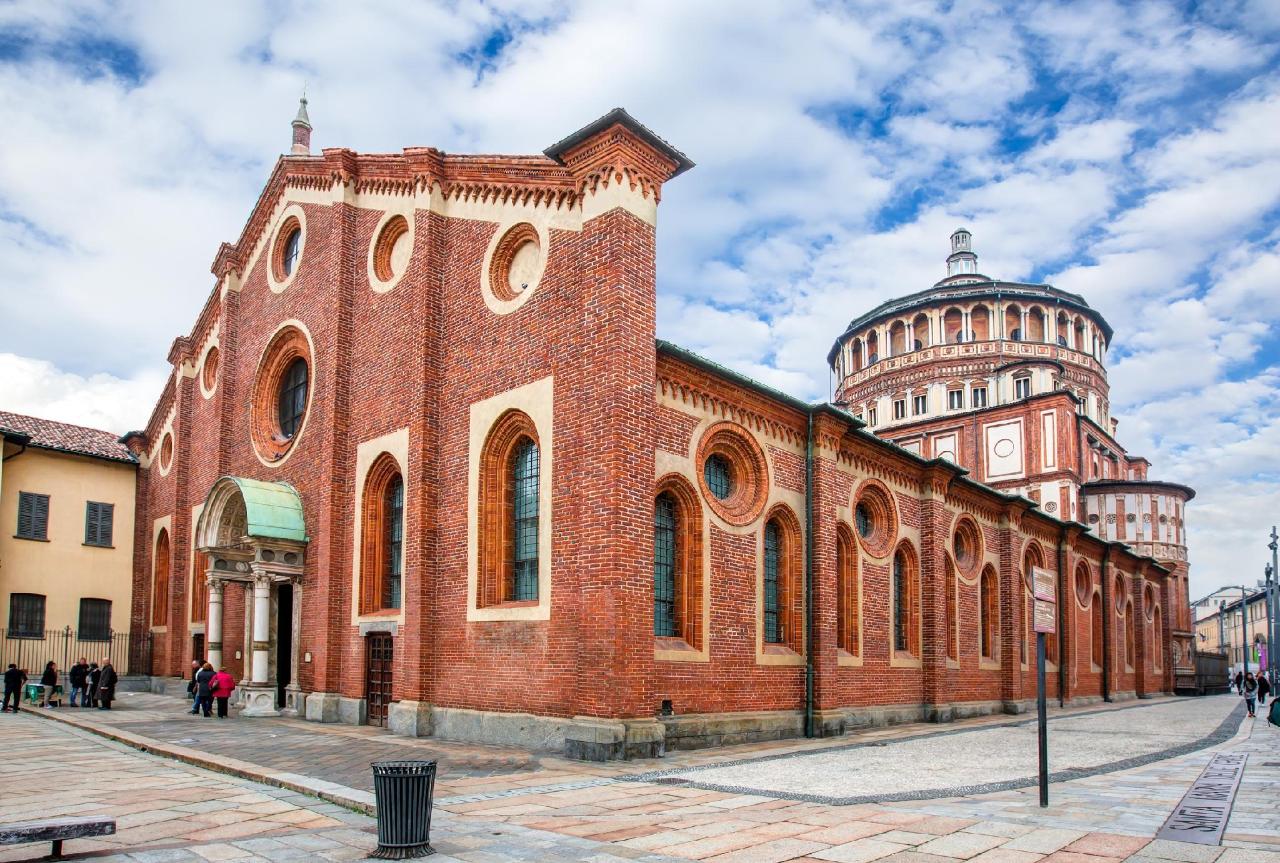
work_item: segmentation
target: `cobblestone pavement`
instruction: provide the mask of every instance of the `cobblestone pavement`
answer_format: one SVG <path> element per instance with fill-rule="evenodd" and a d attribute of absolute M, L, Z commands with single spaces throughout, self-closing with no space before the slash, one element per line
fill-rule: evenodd
<path fill-rule="evenodd" d="M 848 751 L 850 740 L 795 741 L 672 755 L 665 759 L 626 764 L 588 765 L 511 749 L 391 738 L 374 729 L 336 729 L 289 721 L 237 720 L 205 733 L 205 720 L 173 718 L 181 700 L 139 695 L 132 705 L 108 717 L 47 711 L 82 724 L 112 723 L 110 732 L 163 730 L 169 738 L 145 738 L 178 752 L 187 746 L 229 747 L 243 761 L 247 751 L 262 754 L 262 775 L 268 782 L 286 759 L 288 772 L 314 776 L 322 785 L 342 770 L 367 774 L 370 747 L 393 747 L 398 758 L 438 752 L 445 756 L 436 812 L 436 835 L 457 844 L 440 848 L 457 859 L 473 861 L 581 859 L 702 859 L 726 863 L 811 861 L 910 863 L 1120 863 L 1280 863 L 1280 767 L 1280 730 L 1246 719 L 1232 739 L 1213 747 L 1118 772 L 1051 785 L 1051 808 L 1039 810 L 1033 789 L 938 800 L 841 806 L 638 780 L 637 774 L 756 759 L 759 764 L 777 763 L 792 754 L 821 750 Z M 1237 748 L 1252 753 L 1223 847 L 1152 841 L 1152 836 L 1213 752 Z M 1117 729 L 1139 727 L 1172 705 L 1191 712 L 1177 723 L 1212 728 L 1236 702 L 1227 698 L 1161 701 L 1108 708 L 1102 715 Z M 951 745 L 956 727 L 984 727 L 1009 723 L 1007 716 L 949 727 L 909 726 L 865 732 L 857 740 L 888 743 L 927 735 L 941 746 Z M 314 771 L 295 749 L 312 753 L 324 748 L 311 735 L 346 741 L 327 748 L 343 752 L 347 761 L 316 762 Z M 903 761 L 902 776 L 930 768 L 927 753 L 920 764 Z M 365 791 L 333 785 L 357 806 Z M 254 748 L 234 748 L 238 736 Z"/>
<path fill-rule="evenodd" d="M 865 802 L 930 798 L 995 791 L 1036 782 L 1038 726 L 1033 719 L 997 727 L 946 732 L 874 745 L 854 743 L 810 753 L 795 753 L 781 757 L 748 759 L 732 765 L 669 771 L 665 774 L 709 789 L 768 794 L 828 802 Z M 1049 723 L 1049 766 L 1054 778 L 1076 778 L 1092 772 L 1109 772 L 1173 754 L 1172 750 L 1197 748 L 1232 737 L 1245 710 L 1239 698 L 1176 700 L 1123 712 L 1110 710 L 1057 717 Z M 903 764 L 928 765 L 927 769 L 903 771 Z"/>

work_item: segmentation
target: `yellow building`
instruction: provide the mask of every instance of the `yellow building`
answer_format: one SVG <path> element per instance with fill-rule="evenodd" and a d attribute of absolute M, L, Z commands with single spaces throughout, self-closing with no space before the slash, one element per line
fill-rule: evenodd
<path fill-rule="evenodd" d="M 1226 653 L 1231 673 L 1243 670 L 1247 659 L 1248 670 L 1258 672 L 1260 663 L 1266 658 L 1267 630 L 1266 603 L 1264 591 L 1250 591 L 1245 609 L 1245 618 L 1242 622 L 1241 591 L 1237 588 L 1223 588 L 1200 602 L 1204 612 L 1197 620 L 1195 625 L 1199 650 L 1207 652 Z"/>
<path fill-rule="evenodd" d="M 3 439 L 3 459 L 0 463 L 0 628 L 0 668 L 13 661 L 36 675 L 50 658 L 64 668 L 80 657 L 98 659 L 110 655 L 119 672 L 128 672 L 130 653 L 138 654 L 139 645 L 129 643 L 136 474 L 137 461 L 113 433 L 0 411 L 0 435 Z"/>

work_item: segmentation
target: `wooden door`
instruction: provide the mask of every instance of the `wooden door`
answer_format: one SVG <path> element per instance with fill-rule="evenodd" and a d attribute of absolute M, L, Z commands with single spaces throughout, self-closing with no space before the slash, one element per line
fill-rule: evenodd
<path fill-rule="evenodd" d="M 374 633 L 367 636 L 366 691 L 367 719 L 368 724 L 381 727 L 386 725 L 388 705 L 391 701 L 392 689 L 392 675 L 393 641 L 390 634 L 382 633 Z"/>

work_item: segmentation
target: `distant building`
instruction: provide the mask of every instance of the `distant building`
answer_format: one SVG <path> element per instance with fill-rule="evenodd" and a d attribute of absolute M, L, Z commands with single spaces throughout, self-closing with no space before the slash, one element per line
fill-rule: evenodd
<path fill-rule="evenodd" d="M 946 276 L 929 289 L 891 300 L 852 320 L 827 356 L 836 381 L 836 399 L 880 436 L 924 458 L 944 459 L 965 468 L 973 478 L 999 490 L 1031 499 L 1052 516 L 1086 525 L 1094 535 L 1156 559 L 1173 572 L 1171 648 L 1178 685 L 1193 686 L 1185 505 L 1196 493 L 1186 486 L 1148 479 L 1148 460 L 1127 453 L 1115 437 L 1118 421 L 1111 416 L 1105 358 L 1113 333 L 1106 320 L 1081 297 L 1049 285 L 995 280 L 979 272 L 970 232 L 960 227 L 951 236 Z"/>
<path fill-rule="evenodd" d="M 0 662 L 21 661 L 31 669 L 53 658 L 59 665 L 82 656 L 100 658 L 112 649 L 124 649 L 130 622 L 133 570 L 136 458 L 109 432 L 0 411 L 0 435 L 3 439 L 3 459 L 0 463 L 0 600 L 4 609 Z"/>
<path fill-rule="evenodd" d="M 1248 669 L 1256 672 L 1267 659 L 1268 641 L 1265 592 L 1259 590 L 1249 591 L 1244 607 L 1244 619 L 1242 623 L 1242 597 L 1239 588 L 1222 588 L 1196 603 L 1197 618 L 1195 626 L 1198 649 L 1208 652 L 1226 653 L 1232 673 L 1245 669 L 1247 660 Z"/>

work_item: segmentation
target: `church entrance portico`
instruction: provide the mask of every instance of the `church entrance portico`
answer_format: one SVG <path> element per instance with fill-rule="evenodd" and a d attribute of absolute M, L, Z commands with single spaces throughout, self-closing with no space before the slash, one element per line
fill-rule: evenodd
<path fill-rule="evenodd" d="M 243 716 L 302 715 L 305 701 L 298 682 L 298 647 L 301 642 L 301 597 L 306 538 L 301 501 L 293 486 L 226 476 L 215 482 L 208 495 L 196 531 L 196 547 L 206 555 L 208 594 L 206 641 L 209 662 L 219 668 L 223 662 L 223 596 L 229 585 L 244 591 L 250 661 L 237 690 Z"/>

